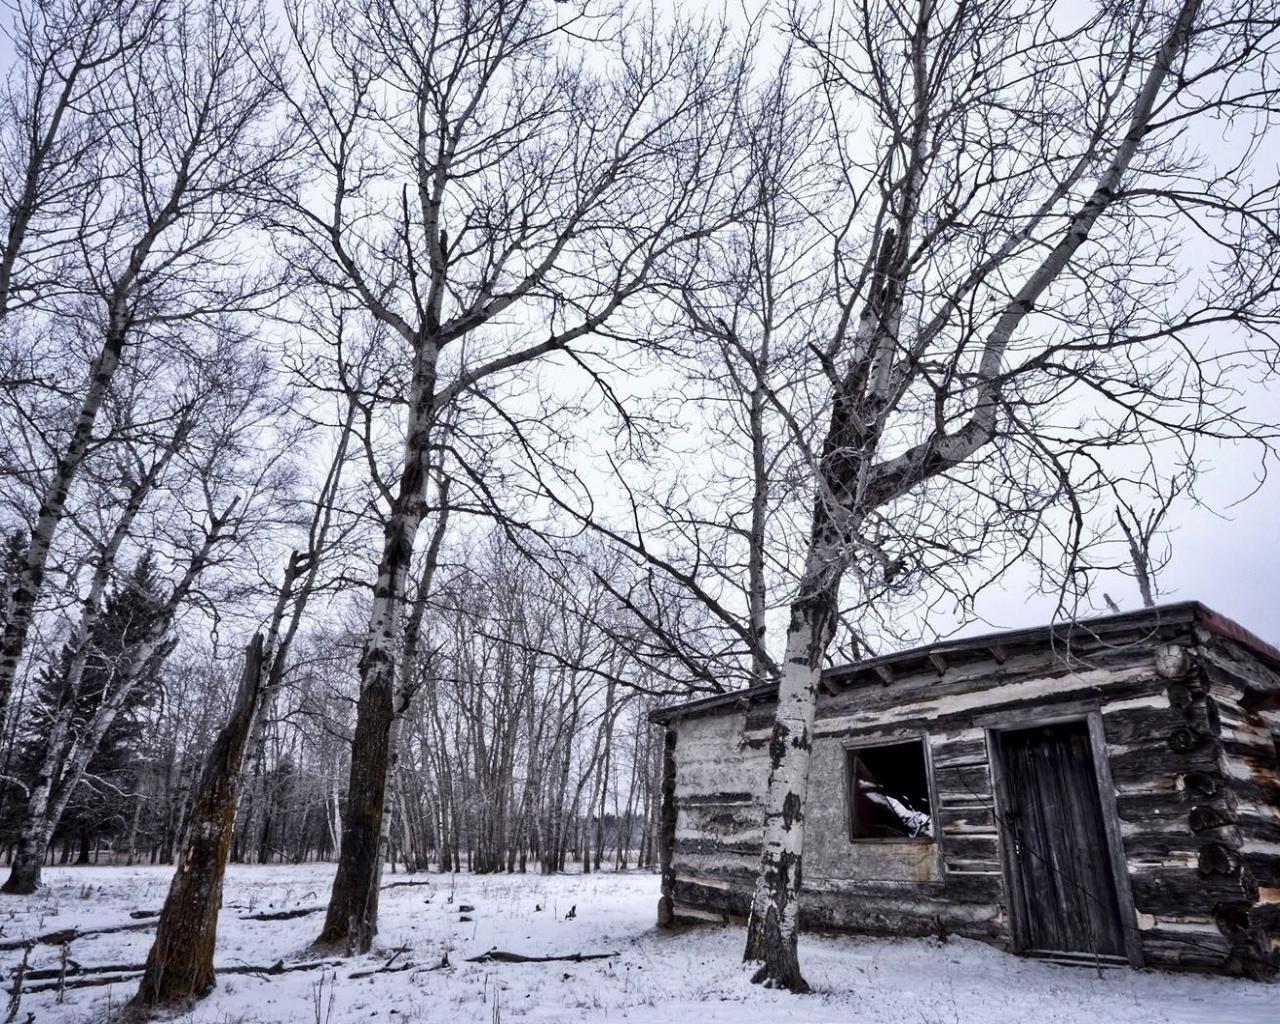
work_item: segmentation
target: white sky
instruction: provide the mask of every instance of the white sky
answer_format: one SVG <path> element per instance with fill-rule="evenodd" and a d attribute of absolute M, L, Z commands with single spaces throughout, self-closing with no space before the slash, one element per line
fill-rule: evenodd
<path fill-rule="evenodd" d="M 1280 483 L 1271 478 L 1250 496 L 1258 482 L 1259 469 L 1256 452 L 1224 446 L 1199 450 L 1204 471 L 1196 490 L 1207 507 L 1197 508 L 1184 500 L 1175 505 L 1166 522 L 1171 533 L 1172 557 L 1157 579 L 1161 601 L 1196 599 L 1233 619 L 1267 639 L 1280 642 L 1280 549 L 1276 535 L 1280 530 Z M 1052 618 L 1055 599 L 1034 593 L 1029 572 L 1013 571 L 999 588 L 988 590 L 977 604 L 978 619 L 964 627 L 963 633 L 1041 624 Z M 1102 581 L 1095 592 L 1098 613 L 1104 613 L 1101 592 L 1107 592 L 1123 609 L 1137 608 L 1140 602 L 1135 582 L 1115 573 Z M 1280 421 L 1280 394 L 1258 390 L 1253 394 L 1255 413 L 1270 422 Z M 726 7 L 734 20 L 744 20 L 760 9 L 760 0 L 744 0 Z M 1265 163 L 1280 164 L 1280 139 L 1274 139 L 1259 156 Z M 11 48 L 6 39 L 0 38 L 0 66 L 8 66 Z M 948 624 L 941 619 L 930 623 L 939 632 L 948 632 Z M 657 0 L 659 9 L 677 7 L 671 0 Z M 687 14 L 689 5 L 678 5 Z"/>

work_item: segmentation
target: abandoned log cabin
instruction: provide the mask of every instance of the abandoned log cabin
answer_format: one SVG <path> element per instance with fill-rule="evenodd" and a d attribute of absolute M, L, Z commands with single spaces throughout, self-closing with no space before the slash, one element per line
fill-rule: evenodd
<path fill-rule="evenodd" d="M 805 926 L 895 935 L 958 933 L 1029 955 L 1275 977 L 1280 957 L 1280 651 L 1199 603 L 1180 603 L 1137 612 L 936 644 L 824 672 L 817 708 L 806 816 L 802 921 Z M 665 728 L 659 922 L 734 919 L 747 915 L 758 866 L 775 688 L 766 685 L 655 711 L 650 718 Z"/>

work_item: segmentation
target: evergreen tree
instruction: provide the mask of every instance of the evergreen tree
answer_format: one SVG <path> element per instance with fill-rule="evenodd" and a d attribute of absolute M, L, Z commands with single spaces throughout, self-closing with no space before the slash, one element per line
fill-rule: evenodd
<path fill-rule="evenodd" d="M 37 679 L 33 704 L 27 719 L 28 727 L 16 753 L 14 774 L 21 778 L 31 776 L 44 753 L 45 740 L 54 716 L 70 713 L 72 736 L 84 736 L 104 699 L 112 692 L 120 674 L 128 670 L 133 649 L 148 633 L 164 604 L 153 557 L 148 553 L 141 556 L 129 574 L 107 595 L 102 612 L 90 633 L 88 659 L 76 692 L 70 692 L 69 668 L 76 652 L 72 643 L 65 644 L 56 663 L 45 668 Z M 134 687 L 100 743 L 85 776 L 72 797 L 54 840 L 69 837 L 80 842 L 82 861 L 94 839 L 118 835 L 127 828 L 143 759 L 148 711 L 156 706 L 160 693 L 158 669 Z M 7 807 L 3 826 L 7 835 L 20 818 L 24 803 L 20 798 Z"/>

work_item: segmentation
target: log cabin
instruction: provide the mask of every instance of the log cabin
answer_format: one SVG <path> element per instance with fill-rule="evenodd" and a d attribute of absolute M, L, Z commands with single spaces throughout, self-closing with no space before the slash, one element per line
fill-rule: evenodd
<path fill-rule="evenodd" d="M 805 821 L 802 927 L 897 936 L 961 934 L 1025 955 L 1096 965 L 1148 966 L 1272 978 L 1280 967 L 1280 651 L 1199 602 L 1186 602 L 1098 618 L 937 643 L 824 671 L 818 698 Z M 758 869 L 775 686 L 763 685 L 656 710 L 650 718 L 665 730 L 660 837 L 660 925 L 746 918 Z"/>

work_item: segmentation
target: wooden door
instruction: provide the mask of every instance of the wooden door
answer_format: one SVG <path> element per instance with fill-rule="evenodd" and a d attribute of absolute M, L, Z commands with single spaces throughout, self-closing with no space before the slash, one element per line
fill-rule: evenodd
<path fill-rule="evenodd" d="M 999 744 L 1005 803 L 1002 818 L 1015 937 L 1024 953 L 1082 953 L 1107 956 L 1124 956 L 1125 942 L 1086 722 L 1078 721 L 1000 733 Z"/>

